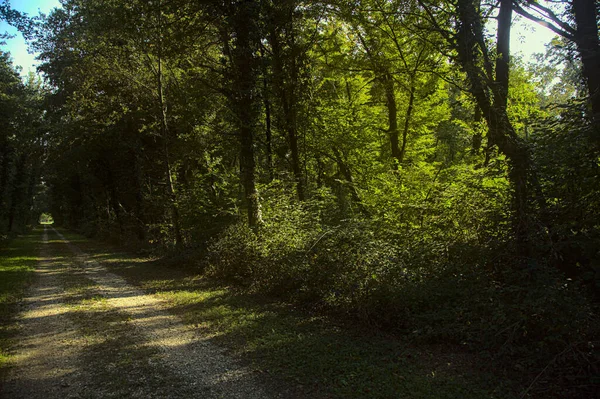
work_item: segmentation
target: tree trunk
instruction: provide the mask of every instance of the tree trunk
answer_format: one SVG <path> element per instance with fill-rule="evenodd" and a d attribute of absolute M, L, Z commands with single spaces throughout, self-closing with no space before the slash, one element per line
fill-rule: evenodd
<path fill-rule="evenodd" d="M 35 164 L 31 166 L 31 171 L 29 175 L 28 180 L 26 198 L 27 199 L 26 206 L 27 212 L 23 221 L 25 226 L 31 225 L 32 210 L 34 209 L 35 191 L 36 185 L 39 180 L 40 174 L 39 158 L 37 158 Z"/>
<path fill-rule="evenodd" d="M 482 142 L 483 137 L 480 131 L 479 131 L 474 134 L 472 141 L 472 149 L 474 154 L 478 154 L 481 148 Z M 481 122 L 482 118 L 481 112 L 480 108 L 476 105 L 475 104 L 474 122 L 477 124 Z"/>
<path fill-rule="evenodd" d="M 8 219 L 8 232 L 12 232 L 14 227 L 14 223 L 17 216 L 18 211 L 17 207 L 20 202 L 23 195 L 23 188 L 25 175 L 26 173 L 27 155 L 23 153 L 20 157 L 17 163 L 15 176 L 13 180 L 13 188 L 10 203 Z"/>
<path fill-rule="evenodd" d="M 459 0 L 457 9 L 459 16 L 460 24 L 457 36 L 456 48 L 458 52 L 459 60 L 469 80 L 470 90 L 483 114 L 489 129 L 488 141 L 493 145 L 497 145 L 500 151 L 506 156 L 509 163 L 509 180 L 513 188 L 513 229 L 519 252 L 524 256 L 528 256 L 529 250 L 528 235 L 528 175 L 530 160 L 530 155 L 526 145 L 518 136 L 508 118 L 506 111 L 506 101 L 508 90 L 508 68 L 510 25 L 510 17 L 511 11 L 505 8 L 512 8 L 511 0 L 501 0 L 501 8 L 499 21 L 498 49 L 501 55 L 496 62 L 500 69 L 495 82 L 489 87 L 489 71 L 480 66 L 480 56 L 487 57 L 482 28 L 481 18 L 472 0 Z M 490 90 L 494 100 L 490 97 Z M 484 58 L 483 65 L 487 64 Z"/>
<path fill-rule="evenodd" d="M 139 143 L 133 153 L 134 164 L 135 184 L 135 218 L 136 232 L 139 240 L 144 241 L 146 238 L 146 227 L 144 211 L 144 199 L 143 192 L 144 180 L 141 162 Z"/>
<path fill-rule="evenodd" d="M 353 201 L 357 206 L 359 210 L 363 215 L 368 216 L 369 214 L 363 203 L 361 199 L 354 183 L 352 173 L 347 163 L 343 158 L 341 152 L 337 148 L 333 148 L 334 157 L 338 166 L 339 170 L 346 181 L 349 187 L 351 196 Z"/>
<path fill-rule="evenodd" d="M 500 148 L 510 159 L 512 164 L 509 172 L 509 176 L 513 183 L 514 191 L 513 204 L 515 213 L 514 228 L 521 254 L 527 256 L 529 252 L 528 233 L 528 177 L 530 166 L 530 155 L 526 148 L 526 143 L 521 142 L 508 119 L 507 110 L 509 87 L 510 47 L 510 40 L 512 13 L 512 0 L 500 0 L 500 8 L 498 18 L 496 57 L 495 86 L 493 91 L 494 101 L 493 107 L 495 111 L 490 117 L 494 118 L 496 140 Z"/>
<path fill-rule="evenodd" d="M 593 139 L 600 149 L 600 44 L 598 36 L 598 31 L 596 5 L 594 0 L 572 0 L 573 9 L 576 25 L 575 37 L 578 50 L 580 54 L 583 66 L 583 74 L 586 82 L 590 97 L 590 103 L 595 127 Z"/>
<path fill-rule="evenodd" d="M 395 87 L 393 77 L 389 74 L 385 74 L 383 81 L 386 98 L 386 105 L 388 112 L 388 132 L 391 148 L 391 154 L 394 161 L 392 166 L 394 170 L 398 170 L 398 165 L 402 162 L 403 158 L 399 143 L 399 135 L 397 111 L 397 103 L 395 93 Z"/>
<path fill-rule="evenodd" d="M 3 144 L 0 148 L 1 151 L 0 158 L 0 221 L 7 214 L 8 190 L 11 149 L 6 139 Z"/>
<path fill-rule="evenodd" d="M 298 143 L 297 120 L 297 101 L 296 96 L 298 89 L 298 74 L 295 51 L 293 53 L 288 77 L 284 71 L 281 45 L 279 41 L 278 33 L 273 28 L 269 36 L 272 49 L 275 78 L 275 83 L 278 89 L 280 101 L 282 107 L 284 123 L 291 155 L 292 169 L 296 186 L 297 196 L 300 201 L 304 201 L 305 197 L 302 171 Z M 290 21 L 286 21 L 291 25 L 291 13 L 289 13 Z M 292 37 L 292 47 L 294 47 L 294 42 Z"/>
<path fill-rule="evenodd" d="M 506 110 L 508 97 L 509 83 L 510 42 L 511 23 L 512 15 L 512 0 L 500 0 L 500 8 L 498 18 L 497 42 L 495 80 L 494 101 L 494 106 L 500 110 L 502 109 Z"/>
<path fill-rule="evenodd" d="M 235 47 L 232 52 L 233 78 L 233 83 L 236 93 L 232 95 L 234 110 L 237 117 L 240 142 L 240 165 L 242 181 L 247 208 L 248 225 L 252 228 L 256 228 L 262 224 L 262 217 L 258 192 L 256 188 L 255 175 L 254 142 L 254 131 L 257 124 L 256 99 L 255 95 L 256 89 L 257 64 L 254 54 L 258 46 L 258 40 L 256 32 L 257 10 L 258 4 L 254 1 L 238 2 L 233 8 L 232 26 L 235 37 Z"/>
<path fill-rule="evenodd" d="M 160 115 L 161 131 L 164 144 L 164 154 L 165 170 L 167 182 L 167 193 L 171 211 L 171 216 L 175 237 L 175 242 L 176 246 L 180 246 L 183 242 L 180 225 L 180 221 L 179 210 L 177 206 L 176 195 L 173 179 L 169 150 L 169 133 L 167 113 L 168 111 L 166 102 L 164 96 L 164 92 L 162 64 L 162 12 L 160 0 L 159 1 L 159 39 L 158 46 L 157 87 L 160 110 Z"/>
<path fill-rule="evenodd" d="M 407 109 L 402 137 L 402 145 L 399 156 L 399 162 L 403 162 L 406 152 L 410 122 L 414 108 L 415 94 L 415 86 L 413 85 L 410 90 L 409 101 Z"/>
<path fill-rule="evenodd" d="M 271 105 L 269 97 L 268 85 L 266 76 L 267 74 L 266 67 L 264 71 L 263 84 L 263 94 L 265 111 L 266 137 L 266 147 L 267 169 L 270 182 L 274 179 L 272 154 L 272 130 L 271 123 L 272 125 L 271 114 Z"/>

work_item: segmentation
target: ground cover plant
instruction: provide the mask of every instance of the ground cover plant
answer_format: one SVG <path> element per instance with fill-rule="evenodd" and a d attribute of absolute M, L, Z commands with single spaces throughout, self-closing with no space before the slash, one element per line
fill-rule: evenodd
<path fill-rule="evenodd" d="M 17 306 L 24 293 L 28 283 L 32 277 L 35 266 L 39 259 L 37 256 L 39 241 L 38 243 L 39 233 L 35 232 L 22 237 L 9 241 L 3 242 L 0 248 L 0 375 L 4 374 L 6 366 L 11 354 L 10 349 L 12 345 L 12 341 L 17 331 L 14 323 L 14 319 L 18 310 Z"/>

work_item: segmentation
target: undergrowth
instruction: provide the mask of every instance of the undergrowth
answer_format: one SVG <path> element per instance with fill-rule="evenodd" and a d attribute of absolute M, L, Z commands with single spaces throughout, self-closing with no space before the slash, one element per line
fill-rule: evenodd
<path fill-rule="evenodd" d="M 331 224 L 320 222 L 312 204 L 298 204 L 290 201 L 283 205 L 280 197 L 274 205 L 266 200 L 265 225 L 255 231 L 237 223 L 227 229 L 210 245 L 205 264 L 207 275 L 236 284 L 248 292 L 271 295 L 353 319 L 375 328 L 420 342 L 459 345 L 470 351 L 479 352 L 527 384 L 532 382 L 525 394 L 541 397 L 582 398 L 599 393 L 600 354 L 597 349 L 600 332 L 596 306 L 588 292 L 589 288 L 579 280 L 568 279 L 548 262 L 531 263 L 526 267 L 510 254 L 514 252 L 497 237 L 492 245 L 483 246 L 475 240 L 436 236 L 436 230 L 417 226 L 398 234 L 369 219 L 353 218 Z"/>

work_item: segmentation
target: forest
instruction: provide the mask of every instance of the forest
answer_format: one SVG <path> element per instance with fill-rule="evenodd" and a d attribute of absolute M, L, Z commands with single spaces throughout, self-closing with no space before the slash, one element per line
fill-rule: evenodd
<path fill-rule="evenodd" d="M 600 391 L 600 369 L 598 304 L 600 291 L 600 3 L 593 0 L 546 1 L 517 0 L 61 0 L 62 8 L 36 17 L 16 12 L 6 0 L 0 5 L 1 18 L 20 28 L 41 62 L 38 76 L 22 80 L 7 53 L 0 54 L 0 236 L 23 232 L 46 212 L 55 224 L 129 248 L 192 263 L 207 276 L 249 292 L 285 299 L 316 311 L 334 314 L 398 337 L 461 345 L 468 351 L 485 352 L 511 371 L 516 364 L 547 382 L 545 388 L 531 387 L 522 397 L 591 398 Z M 533 63 L 511 54 L 510 40 L 514 18 L 526 18 L 557 35 Z"/>

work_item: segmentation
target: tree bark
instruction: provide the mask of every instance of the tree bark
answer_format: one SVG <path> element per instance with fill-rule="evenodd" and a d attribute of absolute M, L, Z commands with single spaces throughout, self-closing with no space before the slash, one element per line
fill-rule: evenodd
<path fill-rule="evenodd" d="M 292 43 L 292 52 L 289 69 L 289 73 L 284 72 L 284 60 L 278 34 L 274 27 L 271 30 L 269 37 L 273 55 L 273 62 L 275 78 L 275 83 L 278 89 L 280 101 L 283 113 L 283 118 L 288 139 L 291 156 L 292 170 L 294 177 L 298 199 L 303 202 L 305 198 L 303 178 L 298 142 L 297 114 L 298 68 L 296 60 L 296 48 L 293 36 L 290 39 Z M 293 29 L 292 12 L 285 12 L 285 18 L 290 19 L 284 22 L 290 25 L 290 30 Z"/>
<path fill-rule="evenodd" d="M 406 152 L 410 122 L 414 108 L 415 94 L 415 87 L 411 85 L 408 104 L 407 109 L 402 137 L 402 144 L 399 155 L 399 163 L 403 162 Z"/>
<path fill-rule="evenodd" d="M 141 158 L 139 148 L 139 144 L 137 144 L 133 154 L 134 164 L 135 186 L 135 218 L 136 232 L 139 240 L 144 241 L 146 238 L 146 227 L 144 209 L 144 197 L 143 193 L 144 181 L 143 173 L 141 163 Z"/>
<path fill-rule="evenodd" d="M 23 184 L 26 172 L 27 156 L 28 155 L 24 154 L 20 156 L 16 166 L 16 171 L 15 176 L 13 180 L 13 188 L 11 197 L 10 202 L 8 220 L 8 232 L 12 232 L 14 227 L 14 223 L 17 215 L 17 207 L 20 202 L 23 195 Z"/>
<path fill-rule="evenodd" d="M 388 73 L 386 73 L 383 78 L 386 100 L 386 105 L 388 112 L 388 133 L 390 142 L 392 159 L 396 160 L 393 163 L 392 167 L 395 171 L 404 158 L 400 148 L 399 139 L 398 118 L 397 114 L 398 114 L 396 97 L 395 92 L 395 86 L 392 75 Z"/>
<path fill-rule="evenodd" d="M 263 95 L 265 111 L 266 137 L 266 147 L 267 169 L 270 182 L 274 179 L 273 169 L 272 142 L 272 130 L 271 103 L 269 97 L 268 85 L 266 76 L 267 74 L 266 67 L 263 72 L 264 73 L 263 82 Z"/>
<path fill-rule="evenodd" d="M 407 139 L 408 122 L 409 116 L 408 116 L 403 135 L 402 147 L 400 145 L 398 119 L 398 106 L 396 98 L 396 87 L 393 76 L 388 65 L 382 60 L 377 51 L 373 51 L 370 45 L 357 28 L 358 37 L 370 60 L 372 67 L 382 84 L 385 92 L 386 106 L 388 113 L 388 134 L 391 152 L 393 170 L 397 170 L 399 165 L 403 162 Z M 412 94 L 409 102 L 408 113 L 412 113 L 412 104 L 414 100 Z"/>
<path fill-rule="evenodd" d="M 509 84 L 510 41 L 511 24 L 512 14 L 512 0 L 500 0 L 500 8 L 498 17 L 496 61 L 495 80 L 496 89 L 494 92 L 494 106 L 499 109 L 506 109 L 507 107 Z"/>
<path fill-rule="evenodd" d="M 511 0 L 501 0 L 501 8 L 499 20 L 499 31 L 497 47 L 500 53 L 497 62 L 497 75 L 495 81 L 490 88 L 489 79 L 489 72 L 486 67 L 480 67 L 480 56 L 484 57 L 483 64 L 487 64 L 487 51 L 484 40 L 481 18 L 473 0 L 458 0 L 457 7 L 460 24 L 456 40 L 456 47 L 461 65 L 466 73 L 470 84 L 470 90 L 483 114 L 489 129 L 488 140 L 492 145 L 497 145 L 500 151 L 506 156 L 509 163 L 509 180 L 513 188 L 513 229 L 519 252 L 524 256 L 528 256 L 529 250 L 528 235 L 528 175 L 530 164 L 530 155 L 526 145 L 518 136 L 508 118 L 506 110 L 506 102 L 508 91 L 508 69 L 510 29 L 510 16 L 512 12 L 505 8 L 512 8 Z"/>
<path fill-rule="evenodd" d="M 351 171 L 347 163 L 343 158 L 342 154 L 337 148 L 333 148 L 334 157 L 338 166 L 339 170 L 346 181 L 349 187 L 351 196 L 353 201 L 363 215 L 368 216 L 369 214 L 362 201 L 354 183 L 353 176 Z"/>
<path fill-rule="evenodd" d="M 6 215 L 7 207 L 8 186 L 9 178 L 9 172 L 11 153 L 11 149 L 6 139 L 2 146 L 0 148 L 2 153 L 0 155 L 0 219 L 1 219 Z"/>
<path fill-rule="evenodd" d="M 160 110 L 160 117 L 161 131 L 164 144 L 164 154 L 165 170 L 167 182 L 167 193 L 171 211 L 171 216 L 175 237 L 175 245 L 180 246 L 183 242 L 180 225 L 180 219 L 179 210 L 177 206 L 176 195 L 173 179 L 169 150 L 169 131 L 167 114 L 168 110 L 164 96 L 164 92 L 162 60 L 162 15 L 161 2 L 159 1 L 158 5 L 159 9 L 159 25 L 158 51 L 157 82 L 157 87 Z"/>
<path fill-rule="evenodd" d="M 165 167 L 167 194 L 171 210 L 171 216 L 175 238 L 175 244 L 179 247 L 183 242 L 180 225 L 180 219 L 179 210 L 177 206 L 176 196 L 170 159 L 168 140 L 169 140 L 169 134 L 167 114 L 167 106 L 164 97 L 162 66 L 162 61 L 159 55 L 158 64 L 158 91 L 159 103 L 161 110 L 160 114 L 162 135 L 164 145 L 163 152 Z"/>
<path fill-rule="evenodd" d="M 583 66 L 583 73 L 587 86 L 590 97 L 590 103 L 592 111 L 592 115 L 595 127 L 593 139 L 600 148 L 600 44 L 598 36 L 597 14 L 595 0 L 572 0 L 573 10 L 576 24 L 575 39 L 581 58 Z"/>
<path fill-rule="evenodd" d="M 256 89 L 257 61 L 254 56 L 255 51 L 258 47 L 257 28 L 255 24 L 258 18 L 257 5 L 255 1 L 247 0 L 239 2 L 232 7 L 232 32 L 235 36 L 235 47 L 232 51 L 233 79 L 234 90 L 232 96 L 234 111 L 237 117 L 240 146 L 240 166 L 242 182 L 247 208 L 248 225 L 253 229 L 263 224 L 259 197 L 255 179 L 254 138 L 257 119 Z"/>

